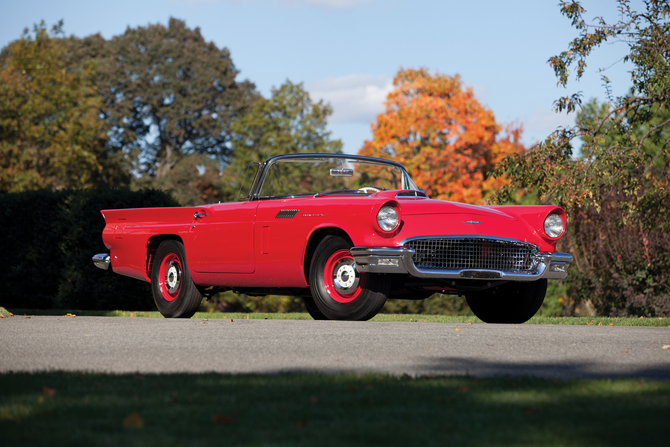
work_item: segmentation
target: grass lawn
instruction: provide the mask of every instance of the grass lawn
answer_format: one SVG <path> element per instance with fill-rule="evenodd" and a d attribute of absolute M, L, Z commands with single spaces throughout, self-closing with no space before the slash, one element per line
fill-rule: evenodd
<path fill-rule="evenodd" d="M 626 318 L 594 317 L 540 317 L 534 317 L 524 324 L 594 325 L 633 326 L 647 326 L 670 327 L 670 318 L 650 318 L 638 317 Z M 106 311 L 58 310 L 24 309 L 12 309 L 6 313 L 11 312 L 16 315 L 64 315 L 69 314 L 83 316 L 147 317 L 154 318 L 163 318 L 158 311 L 124 311 L 120 310 Z M 370 321 L 434 322 L 439 323 L 483 323 L 479 318 L 471 316 L 425 315 L 409 314 L 379 314 Z M 298 320 L 312 320 L 311 316 L 307 313 L 213 313 L 197 312 L 193 318 L 208 319 L 275 319 Z M 0 308 L 0 313 L 4 309 Z"/>
<path fill-rule="evenodd" d="M 290 374 L 274 376 L 205 374 L 147 375 L 121 375 L 52 372 L 32 374 L 0 374 L 0 434 L 3 447 L 28 445 L 117 446 L 223 445 L 232 446 L 439 446 L 484 445 L 507 446 L 666 446 L 670 437 L 670 383 L 632 380 L 551 380 L 532 378 L 504 378 L 478 379 L 470 377 L 412 378 L 375 374 L 363 375 L 341 374 Z"/>

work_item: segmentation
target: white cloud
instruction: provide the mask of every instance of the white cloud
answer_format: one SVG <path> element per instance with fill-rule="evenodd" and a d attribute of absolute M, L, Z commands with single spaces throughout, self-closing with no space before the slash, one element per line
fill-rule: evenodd
<path fill-rule="evenodd" d="M 332 122 L 359 122 L 370 123 L 374 121 L 377 115 L 384 110 L 384 102 L 388 94 L 393 88 L 392 79 L 382 75 L 360 74 L 353 74 L 335 78 L 327 78 L 316 81 L 306 86 L 313 100 L 322 99 L 330 104 L 333 108 Z"/>

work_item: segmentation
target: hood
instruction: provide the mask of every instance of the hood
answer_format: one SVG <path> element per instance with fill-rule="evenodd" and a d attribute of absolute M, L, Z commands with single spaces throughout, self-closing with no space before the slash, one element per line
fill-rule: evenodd
<path fill-rule="evenodd" d="M 401 207 L 402 215 L 424 215 L 447 214 L 472 215 L 493 217 L 499 219 L 507 219 L 516 222 L 516 218 L 499 210 L 486 207 L 453 202 L 429 199 L 399 198 L 397 200 Z"/>

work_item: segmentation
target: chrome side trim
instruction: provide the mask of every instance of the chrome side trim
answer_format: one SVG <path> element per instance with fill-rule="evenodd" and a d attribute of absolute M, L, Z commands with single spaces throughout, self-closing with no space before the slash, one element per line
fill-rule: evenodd
<path fill-rule="evenodd" d="M 509 272 L 496 270 L 468 269 L 439 270 L 435 269 L 420 269 L 415 266 L 412 260 L 413 249 L 408 247 L 353 247 L 350 251 L 354 259 L 357 271 L 369 273 L 406 274 L 421 278 L 470 279 L 479 280 L 502 279 L 514 281 L 533 281 L 544 278 L 551 279 L 563 279 L 567 277 L 567 267 L 574 259 L 572 255 L 565 253 L 541 253 L 537 255 L 538 263 L 535 273 Z"/>
<path fill-rule="evenodd" d="M 101 254 L 97 254 L 92 257 L 92 260 L 95 266 L 99 268 L 104 270 L 108 270 L 110 265 L 110 255 L 107 253 L 103 253 Z"/>

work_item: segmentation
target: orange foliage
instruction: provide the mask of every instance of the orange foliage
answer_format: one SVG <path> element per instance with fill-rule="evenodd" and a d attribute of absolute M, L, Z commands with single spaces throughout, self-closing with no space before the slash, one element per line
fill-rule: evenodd
<path fill-rule="evenodd" d="M 501 160 L 509 154 L 524 152 L 524 148 L 519 142 L 522 130 L 520 126 L 506 125 L 504 136 L 500 134 L 502 128 L 495 120 L 493 113 L 484 107 L 475 99 L 472 89 L 463 87 L 458 74 L 452 77 L 437 73 L 432 77 L 426 69 L 400 69 L 394 80 L 395 89 L 387 96 L 385 112 L 379 115 L 376 122 L 372 124 L 373 140 L 365 142 L 358 154 L 397 160 L 403 163 L 419 188 L 424 188 L 432 198 L 476 204 L 482 204 L 501 186 L 509 184 L 505 177 L 492 178 L 490 174 Z"/>

